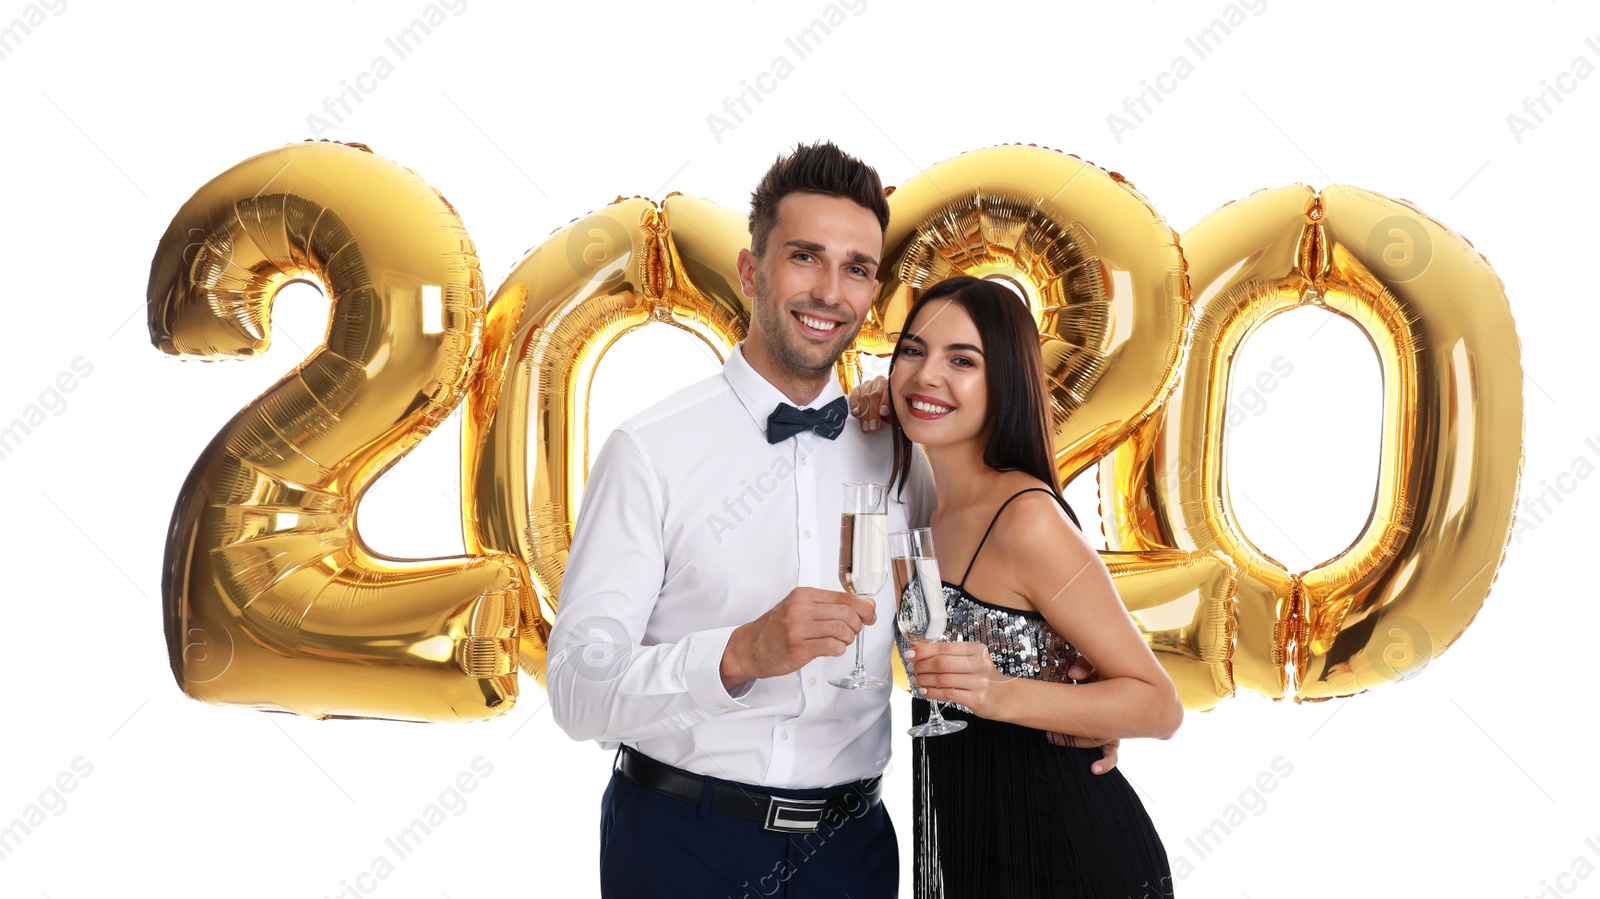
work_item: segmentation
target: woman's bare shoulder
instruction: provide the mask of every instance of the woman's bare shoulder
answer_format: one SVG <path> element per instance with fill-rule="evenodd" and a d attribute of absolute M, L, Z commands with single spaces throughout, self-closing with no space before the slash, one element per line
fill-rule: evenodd
<path fill-rule="evenodd" d="M 1015 554 L 1018 559 L 1025 559 L 1042 551 L 1078 555 L 1092 550 L 1086 538 L 1067 515 L 1055 492 L 1042 482 L 1028 477 L 1027 482 L 1012 489 L 1011 494 L 1030 487 L 1043 488 L 1015 495 L 996 525 L 996 537 L 1008 549 L 1007 556 Z"/>

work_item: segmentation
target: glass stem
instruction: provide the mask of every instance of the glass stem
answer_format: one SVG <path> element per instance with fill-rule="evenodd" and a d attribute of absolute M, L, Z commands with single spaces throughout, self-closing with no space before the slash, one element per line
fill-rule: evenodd
<path fill-rule="evenodd" d="M 931 711 L 930 714 L 930 722 L 937 727 L 942 727 L 944 723 L 941 711 L 942 701 L 938 701 L 930 700 Z M 942 635 L 934 642 L 944 642 Z"/>
<path fill-rule="evenodd" d="M 854 673 L 859 676 L 865 674 L 864 663 L 864 651 L 863 647 L 865 635 L 865 629 L 857 636 L 855 657 L 856 656 Z"/>

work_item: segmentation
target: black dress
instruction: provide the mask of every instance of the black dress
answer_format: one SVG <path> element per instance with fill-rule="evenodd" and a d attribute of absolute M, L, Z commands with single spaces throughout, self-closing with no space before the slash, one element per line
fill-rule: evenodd
<path fill-rule="evenodd" d="M 1097 776 L 1089 768 L 1102 750 L 1053 745 L 1044 731 L 977 717 L 962 707 L 946 704 L 943 716 L 968 722 L 959 733 L 914 739 L 915 895 L 920 899 L 975 899 L 979 897 L 1085 897 L 1089 899 L 1150 899 L 1173 896 L 1173 882 L 1165 849 L 1147 812 L 1119 768 Z M 989 604 L 965 592 L 966 574 L 960 584 L 942 584 L 949 617 L 944 640 L 984 642 L 1002 675 L 1073 684 L 1066 672 L 1078 654 L 1039 614 Z M 928 719 L 929 703 L 913 699 L 913 719 L 918 724 Z"/>

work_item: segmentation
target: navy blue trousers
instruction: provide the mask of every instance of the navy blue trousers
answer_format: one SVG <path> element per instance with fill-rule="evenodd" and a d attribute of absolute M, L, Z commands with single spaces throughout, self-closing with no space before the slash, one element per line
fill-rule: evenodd
<path fill-rule="evenodd" d="M 834 899 L 847 895 L 855 899 L 895 899 L 898 888 L 898 851 L 895 831 L 882 801 L 864 816 L 823 823 L 812 833 L 791 834 L 766 830 L 762 823 L 710 809 L 710 782 L 735 783 L 710 778 L 699 807 L 639 786 L 614 772 L 601 802 L 601 892 L 606 899 Z M 737 785 L 790 798 L 818 798 L 831 790 L 778 790 Z"/>

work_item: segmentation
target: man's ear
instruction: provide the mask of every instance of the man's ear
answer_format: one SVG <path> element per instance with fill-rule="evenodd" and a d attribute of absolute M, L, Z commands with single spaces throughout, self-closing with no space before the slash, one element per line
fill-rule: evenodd
<path fill-rule="evenodd" d="M 741 284 L 741 290 L 745 297 L 753 300 L 756 296 L 756 273 L 757 257 L 748 249 L 741 249 L 737 258 L 737 268 Z"/>

